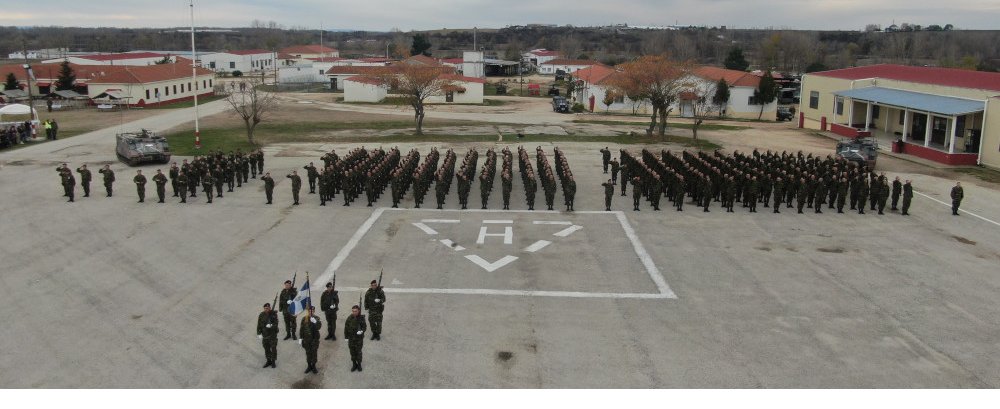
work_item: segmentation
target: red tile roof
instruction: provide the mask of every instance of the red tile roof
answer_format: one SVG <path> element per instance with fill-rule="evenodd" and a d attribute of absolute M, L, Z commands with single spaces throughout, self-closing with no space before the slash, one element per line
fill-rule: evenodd
<path fill-rule="evenodd" d="M 91 79 L 88 83 L 97 84 L 140 84 L 174 80 L 182 78 L 190 78 L 192 74 L 191 65 L 183 64 L 158 64 L 160 65 L 138 66 L 126 66 L 118 70 L 108 71 Z M 213 71 L 203 68 L 198 68 L 198 75 L 214 75 Z"/>
<path fill-rule="evenodd" d="M 543 63 L 540 65 L 580 65 L 587 66 L 600 65 L 604 65 L 599 62 L 591 60 L 569 59 L 554 59 Z"/>
<path fill-rule="evenodd" d="M 435 59 L 421 54 L 420 55 L 412 56 L 401 61 L 399 63 L 409 64 L 410 65 L 419 64 L 427 66 L 441 66 L 442 64 Z"/>
<path fill-rule="evenodd" d="M 849 68 L 828 71 L 809 73 L 812 75 L 853 80 L 873 78 L 879 78 L 952 87 L 1000 91 L 1000 73 L 994 73 L 950 68 L 909 66 L 890 64 L 880 64 L 868 66 Z"/>
<path fill-rule="evenodd" d="M 441 59 L 440 62 L 448 64 L 463 64 L 465 59 L 461 58 L 450 58 L 448 59 Z"/>
<path fill-rule="evenodd" d="M 485 84 L 487 80 L 474 77 L 470 77 L 454 74 L 442 74 L 437 78 L 439 78 L 456 82 L 463 82 L 478 83 Z"/>
<path fill-rule="evenodd" d="M 82 65 L 70 63 L 70 65 L 77 77 L 77 81 L 81 83 L 87 82 L 98 76 L 105 74 L 124 70 L 127 66 L 117 65 Z M 58 79 L 61 67 L 61 63 L 50 63 L 48 64 L 32 64 L 31 67 L 37 81 L 44 82 L 52 82 Z M 0 66 L 0 78 L 6 78 L 8 73 L 13 73 L 18 80 L 22 81 L 26 78 L 25 71 L 21 64 L 10 64 Z M 190 73 L 190 62 L 187 66 Z"/>
<path fill-rule="evenodd" d="M 364 75 L 380 75 L 394 73 L 398 71 L 394 67 L 376 66 L 333 66 L 325 73 L 329 75 L 343 75 L 347 74 Z"/>
<path fill-rule="evenodd" d="M 279 52 L 277 56 L 277 58 L 281 59 L 285 59 L 288 60 L 298 58 L 293 55 L 287 53 L 281 52 Z"/>
<path fill-rule="evenodd" d="M 528 53 L 538 56 L 558 56 L 561 54 L 557 51 L 543 50 L 534 50 L 536 51 L 531 51 Z"/>
<path fill-rule="evenodd" d="M 377 62 L 389 62 L 394 60 L 388 58 L 382 57 L 368 57 L 366 58 L 362 58 L 358 59 L 359 61 L 372 63 Z"/>
<path fill-rule="evenodd" d="M 281 53 L 294 54 L 317 54 L 332 53 L 338 50 L 324 46 L 316 45 L 297 45 L 284 48 L 280 50 Z"/>
<path fill-rule="evenodd" d="M 316 62 L 334 62 L 346 60 L 346 58 L 338 57 L 321 57 L 317 58 L 307 58 L 308 60 Z"/>
<path fill-rule="evenodd" d="M 377 86 L 382 85 L 382 81 L 377 78 L 373 77 L 363 76 L 353 76 L 344 80 L 349 81 L 361 83 L 371 85 L 375 85 Z"/>
<path fill-rule="evenodd" d="M 136 53 L 123 53 L 101 54 L 88 55 L 77 57 L 78 58 L 96 61 L 105 61 L 131 59 L 150 58 L 162 58 L 168 55 L 164 54 L 149 52 L 138 52 Z"/>
<path fill-rule="evenodd" d="M 585 81 L 591 84 L 601 84 L 609 78 L 613 76 L 617 71 L 613 68 L 602 65 L 593 65 L 576 71 L 571 74 L 573 78 Z"/>
<path fill-rule="evenodd" d="M 268 50 L 260 49 L 251 49 L 249 50 L 236 50 L 226 51 L 226 53 L 237 55 L 245 55 L 266 54 L 272 54 L 273 52 Z"/>
<path fill-rule="evenodd" d="M 756 88 L 759 84 L 762 78 L 747 72 L 709 66 L 701 66 L 694 69 L 694 75 L 709 80 L 716 81 L 723 79 L 731 86 L 752 87 Z"/>

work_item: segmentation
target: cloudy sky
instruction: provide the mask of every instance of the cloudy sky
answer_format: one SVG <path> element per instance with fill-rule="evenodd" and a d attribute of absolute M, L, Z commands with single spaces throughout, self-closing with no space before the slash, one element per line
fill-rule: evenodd
<path fill-rule="evenodd" d="M 431 1 L 401 0 L 195 0 L 195 18 L 197 26 L 246 27 L 254 20 L 274 21 L 287 27 L 370 30 L 375 31 L 482 27 L 496 28 L 533 23 L 586 26 L 622 23 L 655 26 L 678 24 L 753 28 L 834 29 L 857 30 L 869 23 L 885 25 L 907 22 L 926 26 L 952 24 L 959 29 L 1000 29 L 1000 0 L 621 0 L 435 0 Z M 9 2 L 0 13 L 0 26 L 55 25 L 59 26 L 172 27 L 188 25 L 190 17 L 189 0 L 38 0 Z"/>

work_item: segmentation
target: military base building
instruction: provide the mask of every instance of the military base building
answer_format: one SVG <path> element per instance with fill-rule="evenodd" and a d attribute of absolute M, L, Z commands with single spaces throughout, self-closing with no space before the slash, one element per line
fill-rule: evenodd
<path fill-rule="evenodd" d="M 950 165 L 983 165 L 1000 170 L 1000 74 L 948 68 L 908 66 L 881 64 L 805 74 L 802 79 L 799 126 L 828 131 L 850 138 L 874 136 L 882 140 L 897 141 L 892 148 L 898 152 Z"/>

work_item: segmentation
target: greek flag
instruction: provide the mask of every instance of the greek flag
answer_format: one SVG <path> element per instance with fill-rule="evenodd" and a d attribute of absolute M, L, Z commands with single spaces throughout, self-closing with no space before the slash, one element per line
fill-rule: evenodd
<path fill-rule="evenodd" d="M 310 289 L 308 279 L 303 284 L 300 290 L 297 295 L 293 300 L 292 304 L 288 307 L 291 314 L 296 315 L 306 310 L 307 306 L 311 303 L 310 296 Z"/>

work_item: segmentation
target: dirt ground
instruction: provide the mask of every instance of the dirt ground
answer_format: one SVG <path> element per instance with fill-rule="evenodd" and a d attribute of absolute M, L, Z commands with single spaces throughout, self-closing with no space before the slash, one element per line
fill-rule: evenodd
<path fill-rule="evenodd" d="M 108 112 L 100 112 L 93 108 L 68 109 L 48 112 L 43 108 L 38 110 L 39 121 L 53 119 L 57 121 L 59 128 L 59 137 L 67 137 L 109 127 L 115 124 L 122 124 L 164 113 L 160 110 L 134 109 Z M 39 136 L 44 138 L 44 131 L 40 131 Z"/>

